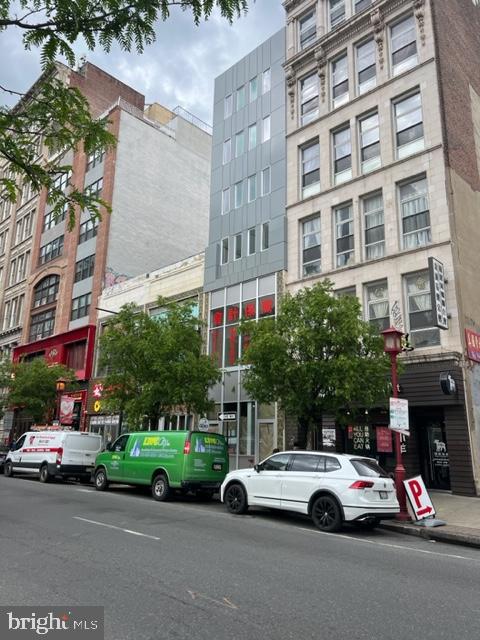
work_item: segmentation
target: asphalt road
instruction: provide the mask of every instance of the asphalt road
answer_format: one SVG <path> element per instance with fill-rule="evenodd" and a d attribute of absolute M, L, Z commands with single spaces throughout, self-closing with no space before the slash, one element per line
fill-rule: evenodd
<path fill-rule="evenodd" d="M 480 550 L 445 545 L 383 531 L 365 533 L 351 529 L 342 534 L 322 534 L 304 518 L 259 510 L 247 516 L 231 516 L 218 503 L 201 504 L 185 497 L 165 504 L 153 501 L 146 492 L 130 488 L 116 488 L 102 494 L 85 485 L 57 483 L 44 485 L 33 479 L 0 477 L 0 605 L 104 605 L 107 640 L 215 640 L 258 639 L 401 640 L 412 639 L 477 640 L 480 630 Z"/>

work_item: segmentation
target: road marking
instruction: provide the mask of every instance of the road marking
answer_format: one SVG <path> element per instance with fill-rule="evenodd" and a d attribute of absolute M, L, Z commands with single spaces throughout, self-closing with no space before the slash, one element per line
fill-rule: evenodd
<path fill-rule="evenodd" d="M 238 606 L 231 602 L 228 598 L 224 597 L 220 600 L 217 600 L 203 594 L 189 590 L 187 590 L 193 600 L 202 599 L 221 606 L 237 610 Z"/>
<path fill-rule="evenodd" d="M 384 543 L 371 540 L 362 539 L 347 535 L 318 531 L 300 527 L 295 527 L 299 530 L 314 534 L 318 534 L 343 539 L 349 539 L 361 543 L 398 549 L 402 550 L 413 551 L 425 554 L 469 561 L 480 562 L 478 559 L 459 555 L 438 552 L 390 543 Z"/>
<path fill-rule="evenodd" d="M 91 493 L 95 490 L 93 489 L 77 489 L 77 491 L 82 492 Z"/>
<path fill-rule="evenodd" d="M 134 535 L 158 541 L 162 540 L 161 538 L 154 536 L 135 531 L 109 524 L 84 518 L 83 517 L 73 516 L 73 519 L 79 520 L 85 522 L 112 529 L 117 530 Z"/>

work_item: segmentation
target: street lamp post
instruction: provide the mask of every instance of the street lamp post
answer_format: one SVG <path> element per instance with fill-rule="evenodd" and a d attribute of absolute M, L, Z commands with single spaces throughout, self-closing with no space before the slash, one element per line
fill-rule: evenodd
<path fill-rule="evenodd" d="M 57 418 L 60 426 L 61 423 L 60 418 L 61 394 L 65 390 L 66 384 L 67 381 L 63 378 L 58 378 L 56 382 L 57 400 Z"/>
<path fill-rule="evenodd" d="M 397 355 L 402 352 L 402 336 L 405 334 L 392 326 L 382 332 L 384 340 L 384 352 L 390 355 L 391 365 L 391 376 L 393 397 L 397 399 L 398 395 Z M 406 473 L 402 458 L 400 433 L 396 430 L 395 435 L 395 452 L 396 456 L 395 477 L 395 482 L 397 497 L 400 507 L 400 511 L 396 516 L 397 520 L 405 521 L 410 519 L 407 509 L 404 481 L 406 477 Z"/>

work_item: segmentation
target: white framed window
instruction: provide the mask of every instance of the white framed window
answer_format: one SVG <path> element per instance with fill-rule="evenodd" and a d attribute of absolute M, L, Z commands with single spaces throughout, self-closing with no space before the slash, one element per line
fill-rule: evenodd
<path fill-rule="evenodd" d="M 418 63 L 416 36 L 415 19 L 413 13 L 390 27 L 391 57 L 392 71 L 394 76 L 414 66 Z"/>
<path fill-rule="evenodd" d="M 420 91 L 406 97 L 398 99 L 394 101 L 394 108 L 397 155 L 400 159 L 424 149 L 424 132 L 421 96 Z"/>
<path fill-rule="evenodd" d="M 261 250 L 263 251 L 269 248 L 270 244 L 269 234 L 270 224 L 269 222 L 266 222 L 262 224 L 261 229 Z"/>
<path fill-rule="evenodd" d="M 16 267 L 17 262 L 16 257 L 15 259 L 11 260 L 10 265 L 9 282 L 9 286 L 12 286 L 16 281 L 16 274 L 17 270 Z"/>
<path fill-rule="evenodd" d="M 300 125 L 302 126 L 317 118 L 319 114 L 319 80 L 318 75 L 316 72 L 304 78 L 300 82 Z"/>
<path fill-rule="evenodd" d="M 254 76 L 249 82 L 249 101 L 252 102 L 256 100 L 258 96 L 258 81 L 257 76 Z"/>
<path fill-rule="evenodd" d="M 248 255 L 253 255 L 256 251 L 256 229 L 257 228 L 253 227 L 248 230 L 248 248 L 247 246 Z"/>
<path fill-rule="evenodd" d="M 431 232 L 427 182 L 426 177 L 421 177 L 399 185 L 399 195 L 402 223 L 403 249 L 411 249 L 427 245 L 431 243 Z"/>
<path fill-rule="evenodd" d="M 432 299 L 430 287 L 430 280 L 428 270 L 418 272 L 404 276 L 406 293 L 410 335 L 412 344 L 415 348 L 419 348 L 440 345 L 440 330 L 435 325 L 434 312 L 432 308 Z"/>
<path fill-rule="evenodd" d="M 348 60 L 347 53 L 342 54 L 344 55 L 331 62 L 332 88 L 332 103 L 334 109 L 349 101 Z"/>
<path fill-rule="evenodd" d="M 269 91 L 270 91 L 271 87 L 271 70 L 272 69 L 268 68 L 262 72 L 262 94 L 264 94 Z"/>
<path fill-rule="evenodd" d="M 321 240 L 320 217 L 318 214 L 317 216 L 301 222 L 301 236 L 302 240 L 301 251 L 302 275 L 304 277 L 320 273 L 321 271 Z"/>
<path fill-rule="evenodd" d="M 8 236 L 8 229 L 7 229 L 1 233 L 0 234 L 0 255 L 2 255 L 5 253 L 7 244 Z"/>
<path fill-rule="evenodd" d="M 335 228 L 336 250 L 336 267 L 343 267 L 354 263 L 354 233 L 353 220 L 352 203 L 344 205 L 334 208 Z"/>
<path fill-rule="evenodd" d="M 379 117 L 378 112 L 374 112 L 360 118 L 358 122 L 359 128 L 360 156 L 361 172 L 366 173 L 381 167 L 380 142 Z"/>
<path fill-rule="evenodd" d="M 234 202 L 235 208 L 239 208 L 243 203 L 243 181 L 240 181 L 234 184 Z"/>
<path fill-rule="evenodd" d="M 230 94 L 224 98 L 224 118 L 226 118 L 231 116 L 233 111 L 233 96 L 234 95 Z"/>
<path fill-rule="evenodd" d="M 235 137 L 235 157 L 238 157 L 244 153 L 245 149 L 245 135 L 243 130 L 239 132 L 238 132 Z"/>
<path fill-rule="evenodd" d="M 237 89 L 236 96 L 236 109 L 237 111 L 241 109 L 245 106 L 245 84 Z"/>
<path fill-rule="evenodd" d="M 372 3 L 372 0 L 354 0 L 354 12 L 355 14 L 360 12 L 364 10 L 369 7 Z"/>
<path fill-rule="evenodd" d="M 340 184 L 352 178 L 352 160 L 351 137 L 350 125 L 349 124 L 332 133 L 333 143 L 334 171 L 334 184 Z"/>
<path fill-rule="evenodd" d="M 223 144 L 223 164 L 225 164 L 231 160 L 231 140 L 230 138 L 226 140 L 225 140 Z"/>
<path fill-rule="evenodd" d="M 381 192 L 367 196 L 362 199 L 362 203 L 364 219 L 365 237 L 365 257 L 367 260 L 379 258 L 385 256 L 385 238 L 384 215 L 383 197 Z"/>
<path fill-rule="evenodd" d="M 263 168 L 261 175 L 261 196 L 265 196 L 271 193 L 271 170 L 270 166 Z"/>
<path fill-rule="evenodd" d="M 377 282 L 365 285 L 365 297 L 366 317 L 367 321 L 377 329 L 379 333 L 390 326 L 390 315 L 387 279 Z"/>
<path fill-rule="evenodd" d="M 249 176 L 247 180 L 247 194 L 248 202 L 251 202 L 255 200 L 257 196 L 257 179 L 256 174 L 252 174 L 254 175 Z"/>
<path fill-rule="evenodd" d="M 227 214 L 230 210 L 230 187 L 228 187 L 222 191 L 222 214 Z"/>
<path fill-rule="evenodd" d="M 254 148 L 257 144 L 257 126 L 255 122 L 254 124 L 250 125 L 248 129 L 248 149 L 250 150 Z"/>
<path fill-rule="evenodd" d="M 301 159 L 301 179 L 302 197 L 305 198 L 320 192 L 320 155 L 319 157 L 320 148 L 318 140 L 305 146 L 300 149 Z"/>
<path fill-rule="evenodd" d="M 329 20 L 330 28 L 333 28 L 342 23 L 345 19 L 346 15 L 345 0 L 328 0 L 329 6 Z"/>
<path fill-rule="evenodd" d="M 266 142 L 266 141 L 270 140 L 271 134 L 271 116 L 269 115 L 262 119 L 262 143 Z"/>
<path fill-rule="evenodd" d="M 236 260 L 241 259 L 242 255 L 242 234 L 240 233 L 236 235 L 235 234 L 234 256 L 234 260 Z"/>
<path fill-rule="evenodd" d="M 357 90 L 359 95 L 360 95 L 375 87 L 377 83 L 376 76 L 376 55 L 375 51 L 376 47 L 374 39 L 372 38 L 356 46 L 355 50 L 356 54 L 357 84 Z"/>
<path fill-rule="evenodd" d="M 224 237 L 221 242 L 221 264 L 223 265 L 228 263 L 229 259 L 229 239 L 228 237 Z"/>
<path fill-rule="evenodd" d="M 316 15 L 315 8 L 302 16 L 298 21 L 299 35 L 299 50 L 302 50 L 311 45 L 316 39 Z"/>

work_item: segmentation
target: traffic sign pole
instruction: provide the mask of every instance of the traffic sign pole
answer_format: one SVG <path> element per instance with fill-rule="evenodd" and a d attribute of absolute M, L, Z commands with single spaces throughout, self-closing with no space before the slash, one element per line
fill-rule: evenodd
<path fill-rule="evenodd" d="M 395 482 L 397 497 L 400 507 L 400 512 L 396 515 L 396 519 L 402 521 L 409 521 L 410 519 L 407 508 L 405 487 L 404 483 L 406 476 L 406 471 L 402 461 L 401 442 L 401 434 L 397 430 L 395 433 L 395 444 L 396 464 L 394 474 L 395 472 Z M 398 385 L 397 362 L 397 353 L 390 353 L 391 363 L 391 372 L 393 391 L 393 397 L 398 399 Z"/>

